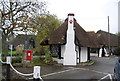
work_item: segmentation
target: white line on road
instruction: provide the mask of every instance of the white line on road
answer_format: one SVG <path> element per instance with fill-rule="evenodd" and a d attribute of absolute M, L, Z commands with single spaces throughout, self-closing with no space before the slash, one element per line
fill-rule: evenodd
<path fill-rule="evenodd" d="M 109 75 L 107 74 L 113 75 L 113 74 L 102 72 L 94 70 L 83 68 L 78 68 L 70 67 L 72 68 L 67 70 L 56 72 L 44 75 L 40 76 L 42 77 L 46 77 L 51 76 L 53 75 L 62 73 L 74 70 L 85 70 L 95 72 L 100 74 L 104 74 L 107 75 L 105 74 Z"/>
<path fill-rule="evenodd" d="M 91 69 L 81 68 L 76 68 L 74 69 L 86 70 L 94 72 L 101 74 L 109 74 L 111 73 L 102 72 Z M 111 75 L 113 75 L 112 73 Z"/>
<path fill-rule="evenodd" d="M 62 73 L 74 70 L 76 69 L 68 69 L 70 70 L 59 71 L 61 72 L 56 72 L 44 75 L 40 76 L 42 77 L 45 77 L 53 75 Z"/>
<path fill-rule="evenodd" d="M 94 70 L 82 68 L 75 68 L 77 69 L 86 70 L 95 72 L 101 74 L 105 74 L 107 75 L 103 77 L 99 80 L 97 81 L 100 81 L 106 78 L 107 77 L 111 78 L 110 79 L 110 81 L 114 81 L 112 79 L 112 75 L 115 75 L 113 74 L 107 73 Z"/>
<path fill-rule="evenodd" d="M 111 74 L 109 74 L 103 77 L 99 80 L 97 81 L 100 81 L 108 77 L 110 78 L 110 81 L 113 81 L 112 78 Z"/>

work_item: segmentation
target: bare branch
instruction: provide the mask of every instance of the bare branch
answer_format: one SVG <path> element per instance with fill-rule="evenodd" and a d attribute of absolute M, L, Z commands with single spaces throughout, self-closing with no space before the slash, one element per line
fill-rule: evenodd
<path fill-rule="evenodd" d="M 19 1 L 17 2 L 12 3 L 14 2 L 8 2 L 10 1 L 6 2 L 5 1 L 0 3 L 2 3 L 2 8 L 3 8 L 1 12 L 2 14 L 2 18 L 1 16 L 2 22 L 1 20 L 2 24 L 2 28 L 1 29 L 3 30 L 3 34 L 6 35 L 10 36 L 8 35 L 13 34 L 14 31 L 21 31 L 25 30 L 32 31 L 32 29 L 27 29 L 31 26 L 27 23 L 30 23 L 31 20 L 29 19 L 32 17 L 38 14 L 39 14 L 39 11 L 42 15 L 44 13 L 46 9 L 45 10 L 45 5 L 47 5 L 43 2 L 39 2 L 41 3 L 36 2 L 32 3 L 33 2 L 20 2 Z M 38 24 L 39 25 L 41 24 L 36 23 L 34 24 L 37 24 L 33 26 L 35 26 Z"/>
<path fill-rule="evenodd" d="M 5 2 L 6 1 L 1 2 L 3 6 L 4 5 L 5 5 L 7 10 L 9 10 L 9 7 Z"/>

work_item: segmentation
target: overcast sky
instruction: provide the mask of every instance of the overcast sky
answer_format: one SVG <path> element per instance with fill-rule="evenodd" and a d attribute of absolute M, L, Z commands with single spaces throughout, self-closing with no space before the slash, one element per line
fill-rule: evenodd
<path fill-rule="evenodd" d="M 109 15 L 110 19 L 110 31 L 111 33 L 115 33 L 118 32 L 118 1 L 120 1 L 120 0 L 44 0 L 47 1 L 47 6 L 50 13 L 53 14 L 57 15 L 58 18 L 63 20 L 67 18 L 68 13 L 74 13 L 75 15 L 75 17 L 78 23 L 87 31 L 97 31 L 101 29 L 101 30 L 108 31 L 108 23 L 107 18 Z"/>

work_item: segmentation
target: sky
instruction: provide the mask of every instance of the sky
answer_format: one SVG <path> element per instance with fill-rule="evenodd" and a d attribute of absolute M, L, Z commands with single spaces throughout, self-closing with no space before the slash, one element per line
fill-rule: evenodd
<path fill-rule="evenodd" d="M 55 14 L 59 19 L 64 20 L 66 19 L 68 14 L 70 13 L 74 13 L 75 15 L 75 17 L 77 21 L 82 27 L 84 29 L 87 31 L 95 31 L 95 32 L 99 30 L 101 30 L 108 31 L 108 17 L 109 15 L 110 25 L 110 32 L 113 33 L 117 33 L 118 31 L 118 1 L 120 1 L 120 0 L 45 0 L 47 3 L 47 8 L 50 13 L 51 14 Z"/>

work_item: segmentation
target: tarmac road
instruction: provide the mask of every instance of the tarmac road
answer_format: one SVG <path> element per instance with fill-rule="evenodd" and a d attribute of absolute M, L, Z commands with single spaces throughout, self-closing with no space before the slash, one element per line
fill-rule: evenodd
<path fill-rule="evenodd" d="M 66 68 L 70 68 L 69 69 L 60 71 L 59 72 L 49 73 L 51 74 L 42 75 L 42 78 L 46 81 L 46 79 L 48 80 L 52 79 L 51 80 L 53 79 L 59 81 L 57 80 L 62 80 L 66 79 L 64 80 L 70 79 L 79 80 L 83 81 L 82 80 L 92 81 L 96 81 L 99 80 L 103 78 L 109 74 L 112 76 L 113 76 L 114 70 L 115 60 L 116 62 L 117 57 L 103 57 L 101 58 L 95 57 L 90 58 L 96 62 L 92 65 L 90 66 L 74 66 L 76 67 L 72 66 Z M 107 79 L 109 81 L 110 81 L 110 78 L 112 77 L 109 76 L 104 79 Z M 103 81 L 105 80 L 100 80 Z"/>
<path fill-rule="evenodd" d="M 95 57 L 91 59 L 96 62 L 95 63 L 95 64 L 91 66 L 86 66 L 85 68 L 93 69 L 99 71 L 108 73 L 112 73 L 110 74 L 114 73 L 114 67 L 115 63 L 118 58 L 119 57 L 106 57 L 98 58 L 100 57 Z"/>

